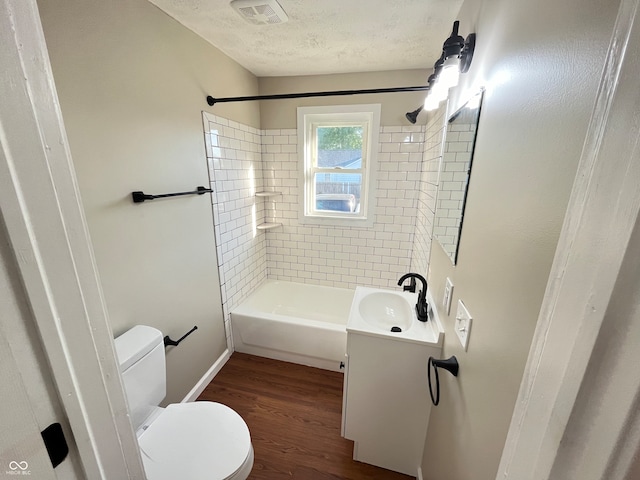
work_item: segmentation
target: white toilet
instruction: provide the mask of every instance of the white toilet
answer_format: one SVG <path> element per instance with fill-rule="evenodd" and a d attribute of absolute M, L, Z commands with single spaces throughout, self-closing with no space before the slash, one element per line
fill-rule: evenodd
<path fill-rule="evenodd" d="M 245 480 L 252 469 L 254 458 L 250 435 L 247 425 L 237 413 L 227 406 L 212 402 L 200 402 L 172 404 L 164 408 L 158 406 L 166 394 L 166 378 L 164 346 L 162 333 L 153 327 L 138 325 L 115 339 L 115 347 L 131 413 L 133 426 L 136 432 L 146 474 L 149 480 L 173 480 L 181 478 L 192 480 Z"/>

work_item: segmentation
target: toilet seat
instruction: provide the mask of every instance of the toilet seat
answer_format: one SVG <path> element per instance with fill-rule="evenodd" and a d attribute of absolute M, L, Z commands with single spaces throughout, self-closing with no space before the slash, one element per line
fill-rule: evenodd
<path fill-rule="evenodd" d="M 246 471 L 247 475 L 253 465 L 253 452 L 249 431 L 245 422 L 235 411 L 224 405 L 212 402 L 196 402 L 169 405 L 149 426 L 138 438 L 145 471 L 149 480 L 173 480 L 181 478 L 193 480 L 200 480 L 244 478 L 241 474 Z"/>

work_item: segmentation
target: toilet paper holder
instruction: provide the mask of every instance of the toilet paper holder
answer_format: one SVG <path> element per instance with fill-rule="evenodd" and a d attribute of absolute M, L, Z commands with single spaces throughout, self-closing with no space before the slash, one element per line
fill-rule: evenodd
<path fill-rule="evenodd" d="M 164 337 L 164 345 L 165 347 L 170 346 L 177 346 L 188 336 L 196 330 L 199 328 L 195 325 L 193 328 L 180 338 L 176 341 L 171 339 L 168 335 Z"/>

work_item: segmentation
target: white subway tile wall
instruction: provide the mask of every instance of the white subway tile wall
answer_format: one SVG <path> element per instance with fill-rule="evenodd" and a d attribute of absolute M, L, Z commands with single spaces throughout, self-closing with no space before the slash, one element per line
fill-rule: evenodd
<path fill-rule="evenodd" d="M 266 188 L 282 192 L 282 196 L 273 200 L 270 211 L 283 226 L 267 232 L 267 261 L 269 278 L 345 288 L 355 288 L 358 284 L 376 287 L 395 288 L 399 277 L 409 271 L 413 242 L 425 126 L 403 126 L 399 127 L 381 127 L 379 141 L 377 191 L 377 204 L 375 210 L 375 221 L 372 227 L 347 227 L 303 225 L 299 221 L 299 207 L 303 193 L 299 184 L 299 165 L 296 130 L 264 130 L 263 168 Z"/>
<path fill-rule="evenodd" d="M 261 132 L 254 128 L 220 117 L 203 112 L 203 116 L 209 176 L 212 192 L 213 218 L 225 325 L 228 346 L 232 351 L 233 347 L 230 324 L 230 312 L 236 306 L 263 282 L 267 275 L 266 248 L 266 236 L 255 228 L 264 216 L 264 203 L 255 193 L 263 190 L 262 152 Z"/>
<path fill-rule="evenodd" d="M 427 120 L 421 176 L 418 201 L 414 246 L 411 261 L 411 270 L 420 273 L 427 274 L 428 270 L 433 228 L 438 190 L 438 179 L 442 155 L 442 151 L 445 132 L 445 126 L 446 104 L 442 104 L 437 110 L 430 112 Z"/>
<path fill-rule="evenodd" d="M 425 126 L 389 126 L 380 128 L 379 143 L 375 221 L 372 227 L 331 227 L 303 225 L 298 220 L 301 197 L 299 178 L 296 129 L 259 130 L 204 112 L 205 139 L 213 201 L 213 213 L 225 322 L 229 347 L 233 347 L 229 324 L 231 310 L 240 303 L 266 278 L 347 288 L 363 285 L 386 288 L 396 288 L 398 277 L 410 271 L 427 274 L 439 160 L 434 118 L 431 131 Z M 269 230 L 256 230 L 257 224 L 276 222 L 283 225 Z M 256 197 L 255 192 L 276 190 L 280 195 L 270 197 Z"/>

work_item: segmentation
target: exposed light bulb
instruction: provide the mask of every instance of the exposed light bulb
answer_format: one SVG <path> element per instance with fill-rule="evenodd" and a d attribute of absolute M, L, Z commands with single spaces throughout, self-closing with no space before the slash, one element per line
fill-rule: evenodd
<path fill-rule="evenodd" d="M 438 108 L 440 102 L 432 95 L 430 94 L 425 98 L 424 109 L 426 111 L 432 111 Z"/>
<path fill-rule="evenodd" d="M 438 107 L 441 102 L 447 98 L 448 94 L 448 88 L 438 79 L 430 90 L 428 95 L 425 100 L 425 110 L 430 111 L 434 110 Z"/>
<path fill-rule="evenodd" d="M 458 85 L 460 73 L 460 59 L 456 56 L 451 56 L 445 60 L 434 82 L 433 76 L 429 78 L 429 82 L 432 86 L 425 100 L 424 109 L 427 111 L 435 110 L 439 105 L 443 101 L 448 97 L 449 89 Z"/>
<path fill-rule="evenodd" d="M 432 91 L 432 95 L 434 95 L 435 99 L 439 103 L 446 99 L 448 97 L 448 93 L 449 87 L 443 82 L 439 78 L 436 82 Z"/>
<path fill-rule="evenodd" d="M 438 76 L 438 82 L 443 84 L 447 89 L 457 86 L 459 81 L 460 71 L 460 58 L 453 56 L 446 59 Z"/>

